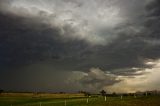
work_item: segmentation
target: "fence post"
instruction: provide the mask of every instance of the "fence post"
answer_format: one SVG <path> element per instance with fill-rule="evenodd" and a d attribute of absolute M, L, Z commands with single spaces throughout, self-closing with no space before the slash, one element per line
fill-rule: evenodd
<path fill-rule="evenodd" d="M 105 102 L 107 99 L 105 95 L 105 97 Z"/>
<path fill-rule="evenodd" d="M 39 105 L 40 106 L 41 106 L 41 101 Z"/>
<path fill-rule="evenodd" d="M 89 101 L 87 97 L 87 99 L 87 104 Z"/>
<path fill-rule="evenodd" d="M 65 101 L 65 106 L 67 105 L 66 100 Z"/>
<path fill-rule="evenodd" d="M 123 99 L 123 95 L 121 95 L 121 99 Z"/>

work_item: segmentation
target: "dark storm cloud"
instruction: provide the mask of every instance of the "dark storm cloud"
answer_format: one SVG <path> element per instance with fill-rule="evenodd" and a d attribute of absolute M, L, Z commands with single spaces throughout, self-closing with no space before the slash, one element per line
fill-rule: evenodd
<path fill-rule="evenodd" d="M 81 58 L 81 52 L 86 51 L 88 47 L 85 42 L 80 40 L 64 41 L 60 36 L 60 29 L 57 27 L 50 27 L 50 25 L 43 23 L 41 23 L 39 17 L 32 18 L 22 17 L 11 14 L 5 14 L 1 13 L 0 16 L 0 58 L 1 76 L 0 74 L 1 81 L 1 85 L 4 89 L 9 90 L 34 91 L 36 90 L 41 91 L 52 91 L 51 88 L 58 92 L 59 91 L 63 91 L 64 88 L 67 91 L 72 91 L 69 89 L 69 85 L 65 85 L 65 77 L 67 77 L 70 72 L 66 71 L 75 70 Z M 22 86 L 17 88 L 16 86 Z M 73 92 L 76 89 L 72 89 Z"/>
<path fill-rule="evenodd" d="M 63 77 L 69 77 L 72 71 L 79 71 L 88 75 L 83 77 L 77 80 L 80 84 L 78 87 L 74 86 L 76 88 L 78 88 L 81 84 L 90 89 L 93 88 L 100 89 L 106 86 L 110 86 L 114 84 L 120 82 L 115 79 L 117 75 L 128 76 L 134 76 L 136 72 L 140 69 L 152 68 L 152 66 L 146 64 L 146 61 L 151 60 L 156 60 L 160 58 L 160 45 L 159 40 L 160 33 L 159 29 L 160 25 L 159 16 L 160 4 L 158 0 L 154 0 L 146 5 L 142 1 L 138 1 L 132 0 L 132 5 L 129 0 L 117 1 L 113 2 L 116 6 L 120 6 L 120 11 L 124 11 L 120 15 L 127 16 L 126 21 L 122 21 L 122 23 L 113 28 L 99 27 L 96 22 L 93 24 L 97 25 L 94 29 L 100 31 L 96 36 L 102 38 L 103 40 L 94 41 L 94 36 L 86 36 L 82 39 L 77 32 L 82 32 L 74 28 L 71 24 L 66 24 L 64 20 L 58 20 L 58 26 L 56 18 L 60 15 L 63 15 L 67 17 L 68 15 L 61 13 L 49 14 L 45 11 L 34 8 L 36 12 L 36 15 L 29 14 L 27 8 L 23 8 L 23 11 L 14 12 L 10 10 L 6 13 L 5 9 L 11 8 L 10 5 L 11 1 L 0 0 L 0 7 L 1 11 L 0 16 L 0 63 L 1 68 L 5 68 L 10 67 L 11 69 L 6 71 L 1 71 L 1 78 L 4 87 L 6 79 L 2 76 L 7 76 L 7 74 L 12 74 L 9 76 L 18 79 L 16 80 L 23 79 L 20 83 L 23 84 L 23 80 L 26 85 L 30 86 L 38 83 L 38 78 L 41 82 L 42 75 L 46 72 L 44 84 L 53 82 L 50 80 L 56 80 L 60 81 L 59 88 L 63 86 L 65 78 Z M 79 7 L 84 6 L 83 2 L 69 0 L 64 2 L 70 2 L 78 5 L 78 9 Z M 35 82 L 30 85 L 29 82 L 32 82 L 37 73 L 40 73 Z M 95 75 L 94 71 L 90 70 L 92 68 L 100 68 Z M 115 75 L 114 77 L 106 74 L 105 71 L 109 71 Z M 55 87 L 58 83 L 54 83 L 52 87 L 50 85 L 46 86 L 48 87 L 56 89 Z M 84 27 L 83 25 L 87 25 L 88 20 L 84 22 L 79 28 Z M 107 43 L 100 43 L 105 39 Z M 45 86 L 40 84 L 34 87 Z M 67 12 L 67 14 L 73 14 L 73 10 L 72 12 Z M 25 79 L 18 76 L 24 76 L 26 75 Z M 106 24 L 112 24 L 112 22 L 106 22 Z M 72 19 L 73 24 L 76 20 Z M 13 65 L 15 69 L 14 71 L 12 70 Z M 84 18 L 90 18 L 88 15 Z M 77 18 L 79 23 L 81 19 Z M 8 84 L 12 82 L 8 80 Z M 102 17 L 103 13 L 99 15 Z M 107 19 L 110 21 L 115 21 L 113 20 Z M 63 75 L 61 77 L 60 71 Z M 126 2 L 126 6 L 122 6 L 125 4 Z M 15 74 L 17 75 L 13 75 L 15 70 Z M 88 4 L 91 2 L 89 0 Z M 80 13 L 82 11 L 77 11 Z M 114 36 L 114 39 L 111 38 Z M 45 90 L 48 88 L 44 88 Z M 141 10 L 138 12 L 136 11 Z"/>
<path fill-rule="evenodd" d="M 37 17 L 35 19 L 20 17 L 12 15 L 7 15 L 1 14 L 0 17 L 0 23 L 1 27 L 0 31 L 1 39 L 0 37 L 1 45 L 0 44 L 1 52 L 1 65 L 11 65 L 30 64 L 35 62 L 36 61 L 44 61 L 49 59 L 54 60 L 59 60 L 72 57 L 75 55 L 73 54 L 78 54 L 77 49 L 80 50 L 86 47 L 82 41 L 78 41 L 74 40 L 74 41 L 67 42 L 60 40 L 60 29 L 51 27 L 46 24 L 35 22 L 38 20 Z"/>
<path fill-rule="evenodd" d="M 159 29 L 160 23 L 159 18 L 160 20 L 160 1 L 156 0 L 153 1 L 149 4 L 146 6 L 147 14 L 148 12 L 145 25 L 148 29 L 148 35 L 149 39 L 158 39 L 159 41 L 160 37 L 160 33 Z"/>
<path fill-rule="evenodd" d="M 55 29 L 54 28 L 52 33 L 50 30 L 51 30 L 48 26 L 41 24 L 31 24 L 32 23 L 30 19 L 26 19 L 22 17 L 18 17 L 13 15 L 7 15 L 1 14 L 0 18 L 1 22 L 1 32 L 0 30 L 1 36 L 0 35 L 1 39 L 1 58 L 3 58 L 1 63 L 4 64 L 8 63 L 15 64 L 23 63 L 31 61 L 37 59 L 35 58 L 40 59 L 40 58 L 44 59 L 45 56 L 46 51 L 50 50 L 55 47 L 50 47 L 55 43 L 56 45 L 56 41 L 52 42 L 51 37 L 46 35 L 44 38 L 44 34 L 46 34 L 47 32 L 48 35 L 53 34 L 56 36 L 58 33 L 59 32 Z M 30 28 L 32 27 L 27 27 L 29 24 L 29 22 L 33 28 L 36 28 L 34 29 Z M 55 57 L 57 53 L 56 52 L 53 56 L 53 58 L 55 54 Z M 46 56 L 47 56 L 50 54 L 48 53 Z M 28 25 L 25 25 L 26 24 Z"/>
<path fill-rule="evenodd" d="M 152 0 L 154 1 L 150 1 L 152 2 L 146 6 L 147 11 L 149 11 L 150 16 L 154 16 L 158 17 L 160 14 L 160 9 L 159 4 L 160 6 L 160 1 L 158 0 Z"/>
<path fill-rule="evenodd" d="M 160 58 L 160 51 L 159 36 L 160 36 L 159 29 L 159 17 L 160 16 L 151 14 L 151 11 L 160 9 L 159 8 L 158 1 L 153 1 L 153 3 L 149 4 L 146 5 L 144 14 L 139 19 L 135 20 L 130 20 L 131 24 L 127 24 L 116 29 L 115 30 L 118 34 L 119 36 L 109 44 L 104 46 L 96 47 L 94 49 L 95 51 L 88 56 L 83 64 L 81 65 L 87 69 L 93 66 L 102 68 L 104 70 L 111 70 L 114 74 L 121 75 L 135 75 L 136 70 L 133 68 L 151 68 L 152 66 L 146 64 L 145 62 L 150 59 L 156 60 Z M 135 27 L 142 28 L 139 33 L 134 33 L 134 28 L 137 28 Z M 141 19 L 141 23 L 137 24 Z M 147 26 L 146 24 L 150 24 L 149 23 L 151 24 Z"/>

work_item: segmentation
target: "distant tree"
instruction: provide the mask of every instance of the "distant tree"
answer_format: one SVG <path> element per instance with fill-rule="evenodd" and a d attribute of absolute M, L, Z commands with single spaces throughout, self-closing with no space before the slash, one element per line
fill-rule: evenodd
<path fill-rule="evenodd" d="M 114 93 L 113 91 L 112 96 L 116 96 L 117 95 L 115 91 Z"/>
<path fill-rule="evenodd" d="M 79 93 L 83 93 L 83 95 L 86 91 L 81 90 L 79 91 L 77 92 Z"/>
<path fill-rule="evenodd" d="M 129 94 L 127 93 L 125 93 L 121 95 L 125 96 L 129 96 Z"/>
<path fill-rule="evenodd" d="M 0 94 L 4 92 L 4 90 L 0 89 Z"/>
<path fill-rule="evenodd" d="M 83 94 L 86 96 L 90 96 L 91 94 L 89 92 L 85 91 L 80 90 L 82 91 L 78 91 L 78 93 L 82 93 Z"/>
<path fill-rule="evenodd" d="M 85 97 L 86 96 L 90 96 L 91 94 L 88 92 L 84 92 Z"/>
<path fill-rule="evenodd" d="M 100 91 L 100 92 L 102 96 L 106 96 L 106 92 L 107 91 L 104 90 Z"/>
<path fill-rule="evenodd" d="M 65 92 L 59 92 L 59 94 L 65 94 Z"/>

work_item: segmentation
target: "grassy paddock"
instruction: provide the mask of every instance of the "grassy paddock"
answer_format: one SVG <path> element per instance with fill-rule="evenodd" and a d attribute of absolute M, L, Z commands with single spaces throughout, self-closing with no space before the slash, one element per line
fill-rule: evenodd
<path fill-rule="evenodd" d="M 24 93 L 3 93 L 5 94 L 0 94 L 0 106 L 160 106 L 160 96 L 137 96 L 137 98 L 135 98 L 132 96 L 123 97 L 123 99 L 122 99 L 119 97 L 107 97 L 106 102 L 104 98 L 104 97 L 99 96 L 97 97 L 92 97 L 88 98 L 88 104 L 87 102 L 87 98 L 82 94 L 42 94 Z"/>

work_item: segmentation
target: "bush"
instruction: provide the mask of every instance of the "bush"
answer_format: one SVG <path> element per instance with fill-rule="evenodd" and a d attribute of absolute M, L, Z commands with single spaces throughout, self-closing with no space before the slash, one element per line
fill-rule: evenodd
<path fill-rule="evenodd" d="M 1 89 L 0 88 L 0 93 L 3 93 L 5 91 Z"/>

